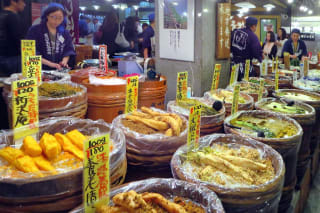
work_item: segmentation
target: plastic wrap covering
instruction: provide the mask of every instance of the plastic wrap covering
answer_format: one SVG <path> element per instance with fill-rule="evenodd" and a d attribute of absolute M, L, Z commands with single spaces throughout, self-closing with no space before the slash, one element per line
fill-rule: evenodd
<path fill-rule="evenodd" d="M 285 176 L 285 180 L 284 187 L 293 186 L 294 189 L 296 178 L 296 168 L 298 156 L 298 152 L 300 147 L 303 133 L 303 130 L 299 124 L 295 120 L 283 115 L 276 113 L 264 111 L 257 110 L 255 111 L 242 111 L 232 116 L 227 117 L 224 124 L 225 132 L 240 135 L 246 137 L 252 138 L 270 146 L 279 152 L 282 156 L 285 163 L 286 169 Z M 250 116 L 263 119 L 272 121 L 276 125 L 280 128 L 276 129 L 285 129 L 289 128 L 280 121 L 284 121 L 295 127 L 296 131 L 292 136 L 287 136 L 279 138 L 269 138 L 259 137 L 255 134 L 243 133 L 247 128 L 240 128 L 240 129 L 232 127 L 231 121 L 238 118 L 244 116 Z"/>
<path fill-rule="evenodd" d="M 205 116 L 201 115 L 201 126 L 211 125 L 214 124 L 220 125 L 222 124 L 225 117 L 225 107 L 223 106 L 221 110 L 220 109 L 216 115 Z M 177 105 L 176 101 L 170 101 L 167 106 L 167 110 L 170 112 L 176 113 L 181 115 L 187 118 L 188 119 L 189 118 L 190 110 L 179 106 Z M 212 107 L 214 100 L 210 99 L 194 97 L 190 99 L 195 99 L 205 104 L 210 107 Z"/>
<path fill-rule="evenodd" d="M 316 92 L 320 93 L 320 79 L 316 80 L 311 80 L 306 78 L 304 79 L 300 79 L 296 81 L 293 82 L 293 87 L 295 88 L 304 90 L 312 92 Z"/>
<path fill-rule="evenodd" d="M 47 212 L 40 207 L 51 206 L 47 211 L 54 212 L 58 212 L 64 210 L 73 208 L 81 202 L 82 180 L 82 173 L 83 169 L 81 168 L 74 169 L 70 168 L 65 170 L 61 170 L 58 174 L 37 178 L 30 178 L 28 174 L 20 172 L 21 178 L 9 178 L 5 177 L 5 171 L 1 171 L 0 186 L 0 206 L 4 205 L 19 211 L 20 212 Z M 39 138 L 46 132 L 51 134 L 60 133 L 64 134 L 72 130 L 76 129 L 86 136 L 95 137 L 110 133 L 110 140 L 114 147 L 110 153 L 110 173 L 111 183 L 113 187 L 122 183 L 125 177 L 127 164 L 126 161 L 125 138 L 122 132 L 113 128 L 102 120 L 94 121 L 86 119 L 81 119 L 70 117 L 60 117 L 58 118 L 52 118 L 41 121 L 39 125 Z M 0 148 L 7 146 L 13 146 L 13 132 L 10 130 L 0 132 Z M 41 201 L 43 204 L 33 204 Z M 65 202 L 67 198 L 71 202 Z M 61 207 L 58 203 L 62 203 Z"/>
<path fill-rule="evenodd" d="M 272 112 L 276 112 L 282 114 L 284 114 L 296 120 L 299 124 L 304 125 L 313 125 L 315 122 L 315 109 L 311 106 L 302 102 L 297 101 L 292 103 L 294 104 L 289 106 L 293 107 L 298 107 L 304 110 L 305 112 L 300 114 L 296 113 L 291 113 L 283 111 L 278 111 L 274 109 L 276 108 L 266 108 L 265 106 L 272 103 L 278 103 L 284 106 L 288 105 L 288 102 L 283 99 L 269 98 L 265 98 L 255 103 L 255 108 L 258 110 L 263 110 Z"/>
<path fill-rule="evenodd" d="M 320 70 L 314 69 L 310 70 L 309 69 L 308 75 L 308 79 L 313 80 L 315 80 L 320 81 Z"/>
<path fill-rule="evenodd" d="M 191 201 L 196 204 L 204 208 L 207 213 L 223 213 L 225 212 L 221 203 L 221 202 L 215 193 L 205 187 L 198 184 L 194 184 L 174 179 L 165 179 L 154 178 L 130 183 L 112 190 L 110 194 L 111 198 L 116 195 L 120 193 L 127 192 L 133 190 L 139 193 L 149 192 L 150 193 L 158 193 L 162 195 L 167 199 L 171 200 L 175 197 L 180 197 L 184 198 L 188 201 Z M 84 213 L 83 207 L 80 207 L 70 212 L 71 213 Z"/>
<path fill-rule="evenodd" d="M 261 185 L 250 185 L 236 186 L 222 185 L 215 182 L 209 182 L 200 180 L 197 174 L 188 169 L 185 164 L 188 148 L 186 145 L 179 148 L 174 155 L 171 162 L 172 175 L 176 178 L 203 185 L 215 192 L 221 200 L 226 211 L 231 213 L 263 212 L 277 212 L 278 205 L 280 198 L 283 186 L 285 167 L 282 158 L 275 150 L 268 146 L 255 140 L 235 135 L 213 134 L 200 138 L 199 147 L 199 151 L 207 147 L 213 147 L 216 145 L 226 145 L 231 148 L 236 149 L 240 149 L 241 147 L 245 147 L 255 149 L 260 153 L 261 158 L 266 159 L 266 158 L 270 159 L 275 172 L 273 179 L 272 179 Z"/>
<path fill-rule="evenodd" d="M 214 91 L 209 91 L 205 92 L 204 97 L 204 98 L 209 99 L 212 101 L 218 100 L 223 102 L 226 109 L 226 114 L 229 115 L 231 114 L 232 105 L 233 95 L 233 90 L 219 89 Z M 253 109 L 254 105 L 254 103 L 253 98 L 249 95 L 241 92 L 240 95 L 240 99 L 244 99 L 241 101 L 242 100 L 239 101 L 238 110 L 248 110 Z"/>
<path fill-rule="evenodd" d="M 171 158 L 173 154 L 179 147 L 187 142 L 188 125 L 188 121 L 183 117 L 181 117 L 186 126 L 185 131 L 181 132 L 179 136 L 173 136 L 169 137 L 162 134 L 155 134 L 147 135 L 135 132 L 126 127 L 122 124 L 122 120 L 127 116 L 125 115 L 120 115 L 113 120 L 112 124 L 114 128 L 119 129 L 123 131 L 126 138 L 126 142 L 128 163 L 132 165 L 139 166 L 151 169 L 155 169 L 161 167 L 167 168 L 169 166 Z M 152 108 L 153 110 L 159 112 L 164 113 L 166 112 L 158 109 Z"/>
<path fill-rule="evenodd" d="M 249 95 L 252 96 L 255 102 L 258 100 L 258 96 L 259 90 L 260 85 L 258 84 L 253 83 L 249 82 L 237 82 L 236 84 L 230 85 L 226 88 L 232 90 L 233 90 L 235 85 L 240 85 L 240 91 Z M 268 93 L 268 90 L 265 88 L 264 87 L 263 97 L 267 97 Z"/>
<path fill-rule="evenodd" d="M 44 84 L 59 84 L 68 85 L 74 89 L 75 89 L 76 93 L 76 94 L 64 97 L 61 97 L 57 98 L 51 97 L 39 96 L 39 112 L 40 114 L 45 113 L 61 111 L 64 111 L 75 107 L 81 105 L 87 105 L 87 90 L 84 86 L 70 82 L 63 82 L 59 83 L 55 82 L 47 82 Z M 12 104 L 11 99 L 12 99 L 12 95 L 13 94 L 9 93 L 8 98 L 8 102 L 10 109 Z"/>
<path fill-rule="evenodd" d="M 310 92 L 301 90 L 293 89 L 280 89 L 280 90 L 273 92 L 273 96 L 277 98 L 283 98 L 287 100 L 300 101 L 304 103 L 308 104 L 312 106 L 316 109 L 316 111 L 320 109 L 320 94 L 314 93 L 316 92 Z"/>

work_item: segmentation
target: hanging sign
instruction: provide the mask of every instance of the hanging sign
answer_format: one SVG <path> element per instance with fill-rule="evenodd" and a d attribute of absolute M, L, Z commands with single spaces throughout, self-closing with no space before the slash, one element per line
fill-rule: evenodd
<path fill-rule="evenodd" d="M 126 93 L 126 97 L 125 114 L 130 113 L 138 109 L 138 94 L 139 78 L 138 76 L 134 76 L 132 77 L 128 77 L 127 80 Z"/>
<path fill-rule="evenodd" d="M 83 197 L 85 213 L 95 213 L 96 206 L 104 204 L 108 205 L 109 203 L 110 182 L 109 167 L 110 140 L 110 135 L 106 133 L 106 135 L 86 141 L 84 145 L 84 155 L 83 178 Z"/>

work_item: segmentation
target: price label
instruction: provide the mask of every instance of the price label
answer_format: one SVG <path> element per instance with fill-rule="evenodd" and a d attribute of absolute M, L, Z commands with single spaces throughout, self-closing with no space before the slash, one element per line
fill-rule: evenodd
<path fill-rule="evenodd" d="M 232 105 L 232 110 L 231 114 L 233 115 L 233 114 L 237 113 L 238 109 L 238 104 L 240 92 L 240 85 L 236 85 L 234 88 L 233 98 Z"/>
<path fill-rule="evenodd" d="M 215 69 L 214 71 L 212 84 L 211 89 L 211 91 L 218 89 L 220 76 L 221 70 L 221 64 L 217 64 L 215 65 Z"/>
<path fill-rule="evenodd" d="M 290 54 L 288 52 L 284 52 L 284 59 L 285 69 L 288 69 L 289 71 L 290 67 Z"/>
<path fill-rule="evenodd" d="M 267 68 L 268 64 L 265 60 L 263 60 L 261 65 L 262 75 L 265 76 L 268 74 L 268 66 Z"/>
<path fill-rule="evenodd" d="M 275 78 L 275 90 L 278 91 L 279 89 L 279 71 L 280 70 L 276 69 Z"/>
<path fill-rule="evenodd" d="M 29 135 L 32 135 L 38 132 L 39 119 L 38 100 L 38 90 L 37 81 L 34 77 L 33 79 L 29 79 L 16 81 L 12 82 L 12 113 L 13 123 L 12 121 L 14 132 L 14 140 L 20 139 Z"/>
<path fill-rule="evenodd" d="M 272 73 L 275 73 L 275 69 L 274 71 L 275 67 L 275 63 L 273 58 L 272 60 Z"/>
<path fill-rule="evenodd" d="M 42 62 L 41 64 L 42 57 L 40 56 L 27 56 L 27 73 L 26 77 L 29 78 L 36 78 L 38 82 L 38 85 L 40 85 L 42 81 L 41 73 L 42 69 Z"/>
<path fill-rule="evenodd" d="M 110 138 L 110 134 L 106 134 L 106 135 L 96 138 L 90 140 L 85 142 L 84 156 L 83 177 L 83 198 L 85 210 L 86 213 L 94 213 L 96 212 L 95 208 L 100 205 L 104 204 L 108 205 L 109 203 L 110 182 L 109 169 Z"/>
<path fill-rule="evenodd" d="M 237 75 L 236 71 L 237 67 L 235 64 L 232 68 L 231 73 L 230 80 L 229 84 L 230 86 L 234 84 L 236 79 L 236 73 Z"/>
<path fill-rule="evenodd" d="M 200 132 L 201 114 L 201 105 L 196 105 L 190 108 L 189 122 L 188 131 L 187 145 L 189 150 L 191 150 L 197 148 L 199 144 Z"/>
<path fill-rule="evenodd" d="M 248 82 L 249 80 L 250 65 L 250 60 L 246 60 L 245 71 L 245 76 L 244 80 Z"/>
<path fill-rule="evenodd" d="M 138 109 L 138 92 L 139 80 L 138 76 L 134 76 L 132 77 L 128 77 L 127 80 L 126 93 L 126 97 L 125 114 L 130 113 Z"/>
<path fill-rule="evenodd" d="M 27 56 L 35 56 L 36 54 L 35 40 L 21 40 L 21 57 L 22 73 L 24 77 L 27 77 Z"/>
<path fill-rule="evenodd" d="M 307 77 L 308 76 L 309 66 L 309 60 L 306 58 L 303 62 L 304 77 Z"/>
<path fill-rule="evenodd" d="M 108 67 L 107 52 L 107 46 L 105 45 L 100 45 L 99 48 L 99 65 L 100 69 L 104 71 L 104 72 L 108 72 Z"/>
<path fill-rule="evenodd" d="M 176 101 L 183 100 L 187 98 L 188 82 L 188 72 L 179 72 L 177 76 L 177 84 L 176 97 Z"/>
<path fill-rule="evenodd" d="M 260 82 L 259 91 L 258 98 L 259 102 L 263 97 L 264 87 L 264 79 L 261 79 Z"/>

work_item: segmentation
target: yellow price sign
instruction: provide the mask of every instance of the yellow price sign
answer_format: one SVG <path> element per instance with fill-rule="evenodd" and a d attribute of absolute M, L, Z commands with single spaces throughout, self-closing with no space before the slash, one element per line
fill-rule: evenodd
<path fill-rule="evenodd" d="M 100 205 L 104 204 L 109 205 L 110 179 L 109 163 L 110 143 L 110 135 L 106 133 L 106 135 L 89 140 L 85 142 L 84 147 L 84 154 L 83 177 L 83 198 L 85 210 L 86 213 L 94 213 L 96 212 L 95 208 Z"/>
<path fill-rule="evenodd" d="M 261 79 L 260 82 L 259 88 L 258 101 L 260 101 L 262 99 L 264 90 L 264 81 L 265 83 L 264 79 Z"/>
<path fill-rule="evenodd" d="M 16 81 L 12 82 L 12 113 L 13 123 L 12 121 L 14 132 L 14 141 L 27 136 L 34 134 L 38 132 L 39 118 L 39 113 L 38 106 L 39 108 L 38 97 L 38 88 L 37 81 L 34 77 L 33 79 L 28 79 Z"/>
<path fill-rule="evenodd" d="M 201 114 L 201 105 L 195 105 L 190 108 L 189 122 L 188 131 L 187 145 L 189 150 L 191 150 L 197 148 L 199 144 L 200 132 Z"/>
<path fill-rule="evenodd" d="M 27 56 L 35 56 L 36 54 L 35 40 L 21 40 L 21 57 L 22 73 L 24 77 L 27 77 Z"/>
<path fill-rule="evenodd" d="M 211 89 L 212 91 L 218 89 L 220 77 L 221 69 L 221 64 L 217 64 L 215 65 L 215 69 L 214 71 L 212 84 Z"/>
<path fill-rule="evenodd" d="M 274 67 L 274 59 L 272 59 L 272 73 L 274 73 L 275 72 Z"/>
<path fill-rule="evenodd" d="M 234 88 L 233 98 L 232 105 L 232 110 L 231 114 L 233 115 L 233 114 L 237 113 L 238 109 L 238 105 L 240 92 L 240 85 L 236 85 Z"/>
<path fill-rule="evenodd" d="M 126 95 L 125 114 L 130 113 L 138 109 L 138 95 L 139 77 L 137 76 L 133 76 L 135 77 L 131 77 L 127 78 Z"/>
<path fill-rule="evenodd" d="M 303 61 L 304 69 L 304 77 L 307 77 L 308 76 L 309 68 L 309 60 L 307 58 Z"/>
<path fill-rule="evenodd" d="M 177 75 L 177 84 L 176 97 L 176 101 L 183 100 L 187 98 L 188 82 L 188 72 L 179 72 Z"/>
<path fill-rule="evenodd" d="M 40 56 L 27 56 L 27 73 L 26 77 L 29 78 L 36 78 L 38 81 L 38 85 L 40 85 L 42 80 L 41 74 L 42 66 L 42 62 L 41 64 L 42 57 Z"/>
<path fill-rule="evenodd" d="M 250 66 L 250 60 L 246 60 L 245 71 L 245 73 L 244 80 L 248 82 L 249 80 Z"/>
<path fill-rule="evenodd" d="M 278 91 L 279 89 L 279 71 L 280 70 L 276 69 L 275 78 L 275 90 Z"/>
<path fill-rule="evenodd" d="M 235 83 L 236 77 L 236 71 L 237 67 L 235 64 L 232 68 L 231 73 L 229 84 L 229 85 L 233 85 Z"/>

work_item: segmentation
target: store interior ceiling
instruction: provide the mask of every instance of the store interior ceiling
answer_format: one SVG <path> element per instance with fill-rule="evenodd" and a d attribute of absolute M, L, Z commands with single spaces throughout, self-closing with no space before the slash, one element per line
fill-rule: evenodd
<path fill-rule="evenodd" d="M 152 7 L 154 7 L 154 4 L 155 0 L 79 0 L 80 8 L 81 10 L 94 11 L 92 10 L 101 11 L 107 11 L 111 9 L 109 8 L 120 9 L 125 9 L 130 7 L 134 7 L 136 9 Z"/>

